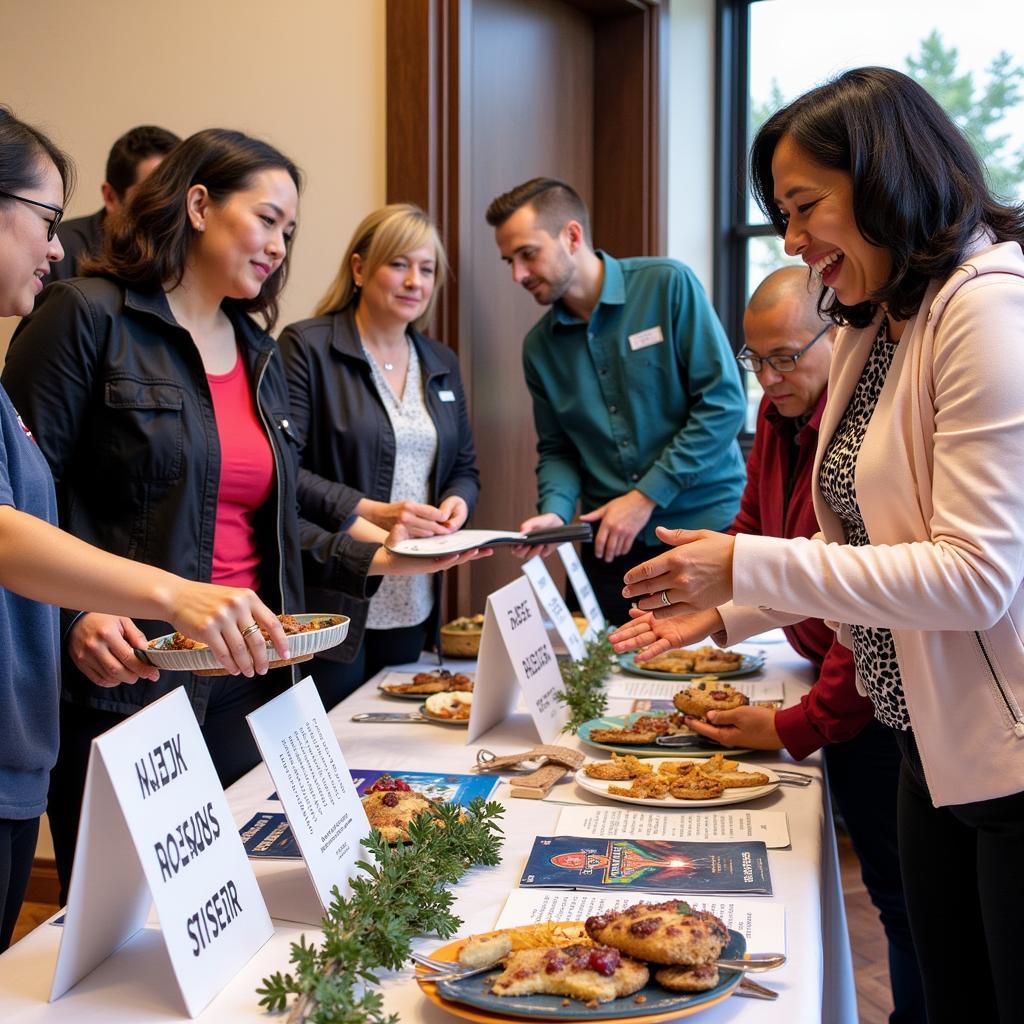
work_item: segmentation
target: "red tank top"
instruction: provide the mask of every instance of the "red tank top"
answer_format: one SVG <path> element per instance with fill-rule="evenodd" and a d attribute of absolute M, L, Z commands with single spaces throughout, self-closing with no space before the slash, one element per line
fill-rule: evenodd
<path fill-rule="evenodd" d="M 221 461 L 213 554 L 212 583 L 228 586 L 244 587 L 259 590 L 261 556 L 257 550 L 254 522 L 256 514 L 271 496 L 274 484 L 274 466 L 273 453 L 256 408 L 243 359 L 239 356 L 233 369 L 225 374 L 207 374 L 219 433 Z"/>

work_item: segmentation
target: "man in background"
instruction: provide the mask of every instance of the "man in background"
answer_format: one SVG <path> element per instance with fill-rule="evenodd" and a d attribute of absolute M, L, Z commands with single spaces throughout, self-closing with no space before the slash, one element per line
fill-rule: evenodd
<path fill-rule="evenodd" d="M 655 536 L 655 527 L 724 529 L 734 518 L 746 474 L 736 439 L 746 408 L 741 378 L 722 327 L 694 274 L 679 262 L 665 258 L 616 258 L 591 246 L 587 207 L 574 189 L 557 179 L 535 178 L 494 199 L 486 213 L 502 257 L 512 267 L 513 277 L 547 312 L 527 334 L 523 348 L 524 369 L 533 404 L 538 443 L 538 514 L 519 526 L 522 532 L 570 522 L 580 502 L 584 519 L 595 526 L 594 544 L 582 546 L 581 558 L 605 615 L 613 622 L 628 621 L 628 603 L 620 596 L 625 570 L 665 549 Z"/>
<path fill-rule="evenodd" d="M 43 284 L 79 276 L 81 260 L 87 255 L 95 255 L 99 250 L 107 217 L 117 212 L 130 196 L 135 187 L 142 182 L 180 141 L 179 137 L 159 126 L 143 125 L 132 129 L 117 139 L 109 153 L 106 165 L 105 179 L 100 187 L 104 206 L 92 215 L 62 222 L 59 232 L 65 255 L 63 259 L 50 265 L 50 272 Z"/>

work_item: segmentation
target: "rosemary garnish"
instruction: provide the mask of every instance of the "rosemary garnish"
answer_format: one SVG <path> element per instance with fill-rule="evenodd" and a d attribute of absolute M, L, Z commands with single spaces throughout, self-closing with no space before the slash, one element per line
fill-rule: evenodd
<path fill-rule="evenodd" d="M 450 910 L 455 898 L 449 888 L 472 866 L 499 864 L 502 832 L 496 820 L 505 812 L 501 804 L 475 798 L 468 809 L 450 803 L 440 804 L 408 825 L 409 843 L 390 846 L 376 829 L 363 841 L 371 860 L 357 862 L 363 873 L 351 880 L 352 894 L 343 899 L 335 886 L 332 903 L 321 923 L 323 939 L 319 947 L 302 937 L 290 947 L 294 973 L 274 973 L 257 990 L 261 1005 L 273 1012 L 285 1011 L 290 996 L 297 996 L 288 1018 L 289 1024 L 307 1021 L 317 1024 L 398 1024 L 397 1015 L 384 1015 L 375 969 L 398 970 L 409 958 L 412 937 L 432 933 L 447 939 L 463 924 Z"/>
<path fill-rule="evenodd" d="M 609 626 L 587 643 L 585 656 L 579 662 L 569 659 L 559 662 L 564 685 L 564 693 L 557 693 L 555 698 L 569 706 L 570 717 L 563 731 L 575 734 L 585 722 L 603 716 L 607 709 L 605 682 L 616 662 L 616 656 L 608 638 L 611 630 Z"/>

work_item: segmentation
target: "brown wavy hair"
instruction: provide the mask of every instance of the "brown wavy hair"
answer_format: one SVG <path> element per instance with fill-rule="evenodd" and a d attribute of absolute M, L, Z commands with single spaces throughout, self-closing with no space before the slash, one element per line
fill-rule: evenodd
<path fill-rule="evenodd" d="M 295 164 L 270 144 L 236 131 L 221 129 L 207 129 L 194 134 L 174 148 L 136 190 L 127 204 L 107 223 L 100 255 L 83 263 L 82 274 L 108 276 L 125 283 L 146 288 L 176 287 L 182 280 L 195 233 L 187 212 L 187 194 L 192 185 L 205 185 L 213 204 L 224 203 L 233 193 L 249 188 L 254 176 L 264 170 L 285 170 L 301 191 L 301 175 Z M 278 318 L 279 296 L 287 281 L 291 249 L 290 242 L 280 268 L 264 281 L 259 293 L 253 299 L 225 299 L 224 305 L 263 317 L 267 331 L 272 330 Z"/>

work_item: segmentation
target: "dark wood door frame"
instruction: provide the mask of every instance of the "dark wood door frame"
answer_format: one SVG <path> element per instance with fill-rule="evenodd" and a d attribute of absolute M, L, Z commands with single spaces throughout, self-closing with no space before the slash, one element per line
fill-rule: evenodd
<path fill-rule="evenodd" d="M 665 59 L 667 5 L 653 0 L 562 0 L 592 16 L 594 27 L 594 170 L 592 223 L 596 244 L 622 255 L 663 255 L 665 244 L 666 183 L 664 134 L 667 63 Z M 459 142 L 461 25 L 471 14 L 472 0 L 388 0 L 386 14 L 386 115 L 387 201 L 411 201 L 425 209 L 440 227 L 452 269 L 459 266 Z M 459 348 L 457 276 L 447 287 L 438 306 L 436 332 L 457 352 Z"/>
<path fill-rule="evenodd" d="M 388 202 L 413 201 L 427 211 L 439 226 L 453 272 L 438 304 L 432 331 L 459 354 L 468 399 L 473 405 L 470 340 L 460 337 L 460 245 L 469 227 L 460 223 L 460 175 L 471 158 L 474 140 L 468 137 L 470 96 L 462 94 L 460 83 L 469 88 L 473 0 L 386 0 L 386 145 Z M 593 91 L 591 213 L 594 244 L 619 256 L 664 255 L 666 240 L 666 120 L 667 59 L 667 4 L 652 0 L 546 0 L 553 5 L 563 3 L 586 15 L 592 27 Z M 468 599 L 467 576 L 448 572 L 445 615 L 455 614 Z M 572 131 L 571 112 L 566 111 L 565 131 Z M 523 0 L 526 11 L 539 0 Z"/>

